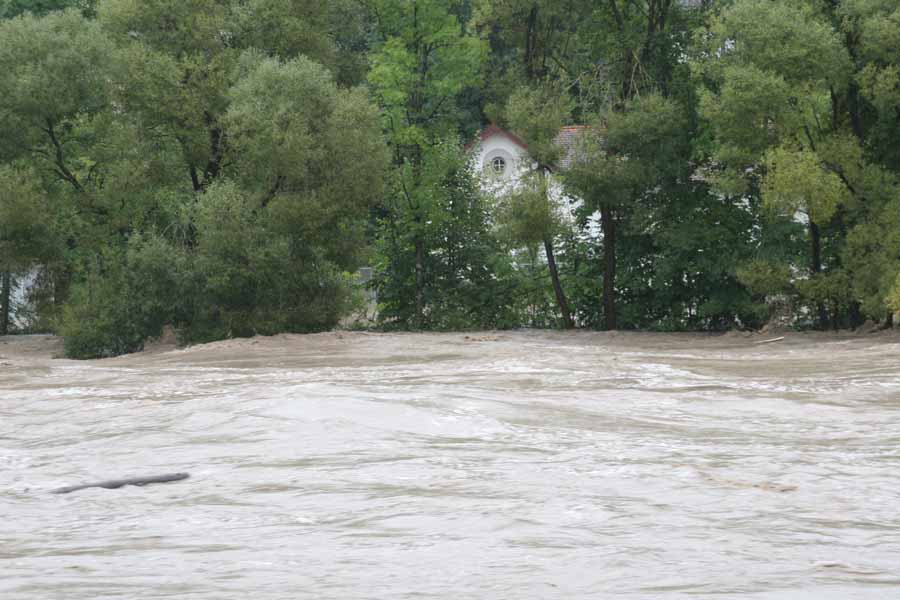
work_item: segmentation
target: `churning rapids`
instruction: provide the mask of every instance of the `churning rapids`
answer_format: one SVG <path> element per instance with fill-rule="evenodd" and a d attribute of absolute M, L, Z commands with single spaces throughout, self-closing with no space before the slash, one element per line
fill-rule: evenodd
<path fill-rule="evenodd" d="M 48 337 L 0 338 L 0 596 L 5 600 L 125 598 L 237 600 L 326 599 L 474 599 L 673 598 L 836 599 L 900 598 L 900 338 L 893 336 L 790 335 L 780 343 L 756 345 L 763 337 L 517 332 L 432 335 L 325 334 L 232 341 L 185 349 L 160 348 L 129 357 L 85 363 L 50 359 L 60 342 Z M 55 488 L 98 480 L 189 471 L 191 479 L 152 486 L 84 490 L 64 496 L 48 493 Z"/>

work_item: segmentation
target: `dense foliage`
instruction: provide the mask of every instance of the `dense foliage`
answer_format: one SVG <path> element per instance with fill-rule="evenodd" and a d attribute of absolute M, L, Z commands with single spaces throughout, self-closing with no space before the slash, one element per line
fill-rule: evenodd
<path fill-rule="evenodd" d="M 868 319 L 890 325 L 900 305 L 900 8 L 891 0 L 299 0 L 0 0 L 0 334 L 16 328 L 61 332 L 71 357 L 100 357 L 135 351 L 170 324 L 184 342 L 332 328 L 356 312 L 364 298 L 355 272 L 373 266 L 379 326 L 394 329 L 454 329 L 541 326 L 689 330 L 759 327 L 768 322 L 809 328 L 856 327 Z M 479 180 L 466 144 L 492 121 L 524 139 L 533 165 L 513 193 L 494 195 Z M 567 125 L 585 126 L 565 169 L 555 135 Z"/>

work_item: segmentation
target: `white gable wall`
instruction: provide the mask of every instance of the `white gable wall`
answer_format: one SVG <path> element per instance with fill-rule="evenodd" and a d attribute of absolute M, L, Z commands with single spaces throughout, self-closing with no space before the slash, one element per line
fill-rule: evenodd
<path fill-rule="evenodd" d="M 500 197 L 516 189 L 525 175 L 536 166 L 523 147 L 499 131 L 478 142 L 473 149 L 473 159 L 475 171 L 480 177 L 483 191 L 496 197 Z M 581 204 L 581 200 L 567 195 L 561 182 L 552 174 L 549 193 L 558 214 L 563 221 L 574 225 L 573 209 Z M 506 163 L 506 167 L 502 175 L 498 175 L 493 169 L 494 158 L 502 158 Z"/>
<path fill-rule="evenodd" d="M 480 174 L 483 189 L 488 192 L 500 195 L 516 187 L 524 174 L 531 168 L 532 162 L 528 156 L 527 151 L 509 137 L 499 133 L 490 136 L 479 142 L 475 148 L 474 157 L 474 169 Z M 494 171 L 493 163 L 498 157 L 507 163 L 503 174 L 498 174 Z"/>

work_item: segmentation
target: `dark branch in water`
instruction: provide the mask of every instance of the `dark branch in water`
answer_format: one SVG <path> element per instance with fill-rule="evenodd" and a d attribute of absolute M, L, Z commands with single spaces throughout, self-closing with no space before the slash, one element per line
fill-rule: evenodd
<path fill-rule="evenodd" d="M 154 483 L 164 483 L 178 481 L 189 478 L 189 473 L 177 473 L 155 476 L 128 478 L 81 485 L 70 486 L 57 489 L 51 493 L 64 494 L 89 488 L 97 487 L 108 489 L 115 489 L 129 485 L 142 486 Z"/>

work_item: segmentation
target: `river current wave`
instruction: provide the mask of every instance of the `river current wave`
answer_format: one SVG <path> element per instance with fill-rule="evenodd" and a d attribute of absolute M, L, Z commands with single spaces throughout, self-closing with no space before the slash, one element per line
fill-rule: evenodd
<path fill-rule="evenodd" d="M 163 348 L 116 359 L 82 363 L 51 358 L 59 342 L 49 337 L 0 338 L 0 597 L 6 600 L 58 598 L 325 599 L 440 599 L 650 598 L 859 599 L 900 597 L 900 338 L 889 336 L 792 335 L 770 345 L 742 336 L 512 332 L 468 334 L 329 334 L 230 341 L 185 349 Z M 165 484 L 51 494 L 53 489 L 92 481 L 190 471 L 190 479 Z"/>

